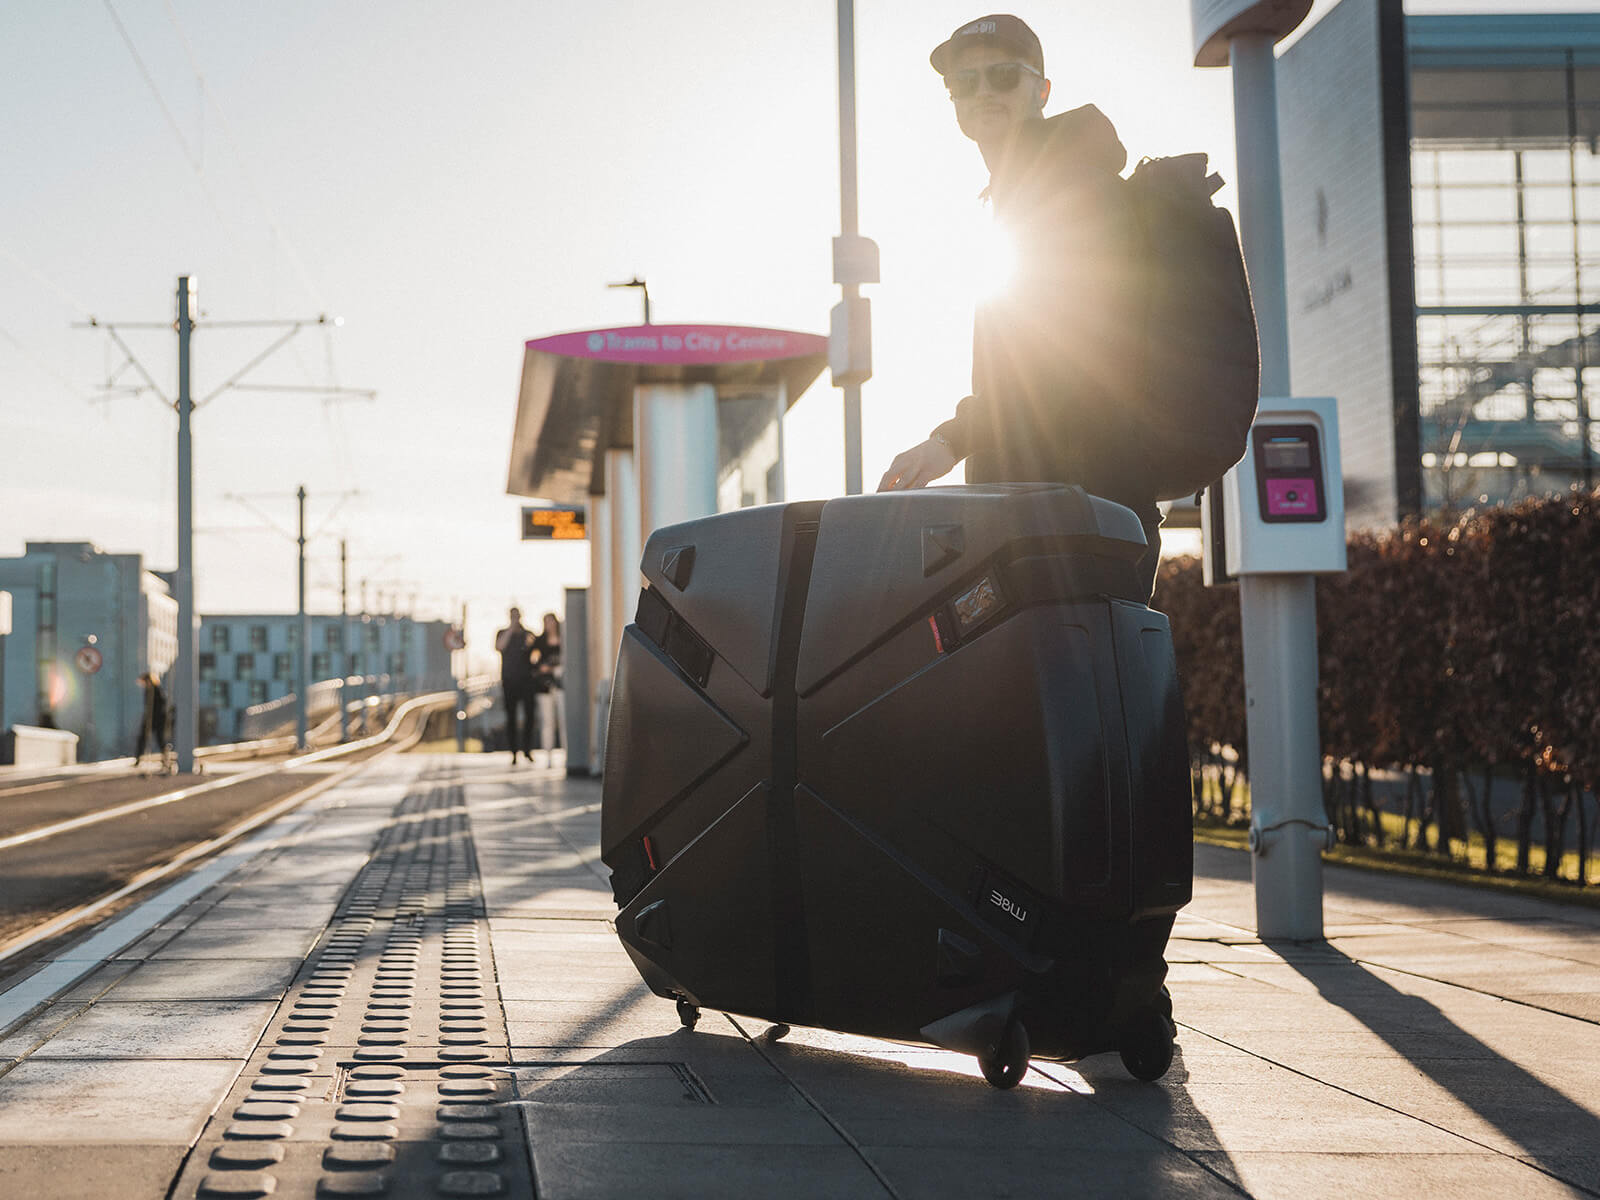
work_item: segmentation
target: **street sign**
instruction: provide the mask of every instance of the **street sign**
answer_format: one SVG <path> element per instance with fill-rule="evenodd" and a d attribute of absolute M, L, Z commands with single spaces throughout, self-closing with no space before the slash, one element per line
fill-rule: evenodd
<path fill-rule="evenodd" d="M 445 648 L 450 651 L 457 651 L 463 649 L 465 645 L 465 640 L 463 632 L 459 628 L 451 626 L 445 630 L 443 636 L 443 643 Z"/>
<path fill-rule="evenodd" d="M 521 511 L 521 540 L 583 540 L 587 538 L 586 511 L 582 506 L 524 506 Z"/>
<path fill-rule="evenodd" d="M 93 646 L 85 645 L 78 650 L 74 657 L 75 664 L 82 673 L 92 676 L 100 670 L 103 664 L 103 657 L 100 651 Z"/>

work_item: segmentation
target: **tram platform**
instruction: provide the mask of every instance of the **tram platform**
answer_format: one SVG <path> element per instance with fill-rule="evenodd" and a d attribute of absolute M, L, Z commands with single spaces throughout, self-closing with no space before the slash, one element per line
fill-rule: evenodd
<path fill-rule="evenodd" d="M 991 1090 L 968 1057 L 800 1028 L 778 1041 L 759 1022 L 707 1012 L 694 1032 L 642 985 L 607 923 L 614 909 L 598 853 L 599 785 L 490 755 L 406 755 L 378 758 L 0 988 L 0 1195 L 37 1197 L 382 1196 L 696 1197 L 1277 1196 L 1299 1199 L 1377 1195 L 1600 1196 L 1600 912 L 1446 884 L 1329 868 L 1326 944 L 1264 946 L 1255 937 L 1247 856 L 1198 846 L 1196 893 L 1169 948 L 1180 1047 L 1171 1073 L 1157 1086 L 1133 1082 L 1112 1055 L 1069 1066 L 1039 1062 L 1013 1092 Z"/>

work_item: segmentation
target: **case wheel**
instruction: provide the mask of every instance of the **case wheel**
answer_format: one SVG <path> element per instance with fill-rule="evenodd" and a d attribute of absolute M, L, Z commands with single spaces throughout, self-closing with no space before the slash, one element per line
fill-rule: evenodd
<path fill-rule="evenodd" d="M 699 1008 L 686 999 L 681 997 L 676 1000 L 677 1013 L 683 1028 L 693 1030 L 699 1021 L 701 1013 Z"/>
<path fill-rule="evenodd" d="M 1130 1074 L 1141 1081 L 1153 1082 L 1165 1075 L 1172 1063 L 1174 1042 L 1172 1027 L 1168 1017 L 1153 1007 L 1128 1025 L 1120 1051 L 1121 1061 Z"/>
<path fill-rule="evenodd" d="M 992 1056 L 979 1056 L 979 1064 L 985 1079 L 995 1088 L 1005 1090 L 1015 1087 L 1027 1073 L 1030 1057 L 1030 1043 L 1026 1030 L 1021 1021 L 1012 1020 L 1008 1025 L 999 1045 Z"/>
<path fill-rule="evenodd" d="M 786 1023 L 778 1022 L 769 1026 L 764 1035 L 767 1041 L 774 1042 L 781 1040 L 792 1032 L 791 1026 Z"/>

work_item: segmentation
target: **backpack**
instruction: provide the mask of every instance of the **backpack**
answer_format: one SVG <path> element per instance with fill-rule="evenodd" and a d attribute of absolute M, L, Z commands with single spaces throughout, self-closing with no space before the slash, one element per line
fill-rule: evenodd
<path fill-rule="evenodd" d="M 1142 361 L 1136 364 L 1129 405 L 1141 427 L 1143 459 L 1161 501 L 1189 497 L 1217 480 L 1243 458 L 1258 402 L 1260 367 L 1256 325 L 1241 249 L 1231 215 L 1211 201 L 1223 179 L 1207 172 L 1207 155 L 1193 152 L 1182 156 L 1142 160 L 1126 181 L 1138 244 L 1139 304 L 1142 310 Z"/>

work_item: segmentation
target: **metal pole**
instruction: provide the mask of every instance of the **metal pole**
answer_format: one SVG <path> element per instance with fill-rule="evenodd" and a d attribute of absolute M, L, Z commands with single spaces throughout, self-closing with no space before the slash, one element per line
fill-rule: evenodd
<path fill-rule="evenodd" d="M 177 296 L 178 367 L 177 510 L 177 568 L 174 579 L 178 611 L 176 675 L 173 688 L 175 753 L 177 772 L 186 774 L 194 772 L 198 725 L 197 718 L 198 676 L 194 598 L 191 417 L 193 406 L 191 387 L 191 346 L 194 323 L 192 277 L 184 276 L 178 279 Z"/>
<path fill-rule="evenodd" d="M 306 605 L 306 488 L 302 485 L 296 491 L 298 506 L 298 555 L 297 622 L 299 641 L 296 666 L 296 746 L 303 751 L 307 746 L 309 695 L 309 622 Z"/>
<path fill-rule="evenodd" d="M 839 122 L 841 209 L 841 234 L 846 237 L 858 236 L 857 156 L 853 0 L 838 0 Z M 846 495 L 860 495 L 863 489 L 862 470 L 861 388 L 857 382 L 843 387 Z M 847 304 L 859 297 L 859 284 L 846 282 L 842 287 Z"/>
<path fill-rule="evenodd" d="M 340 649 L 338 701 L 340 713 L 339 721 L 341 744 L 348 739 L 348 721 L 346 688 L 350 665 L 349 648 L 349 625 L 347 599 L 347 539 L 340 539 Z"/>
<path fill-rule="evenodd" d="M 1587 492 L 1593 491 L 1595 479 L 1590 402 L 1585 386 L 1585 371 L 1588 364 L 1588 336 L 1584 326 L 1585 307 L 1579 190 L 1577 166 L 1578 127 L 1575 64 L 1574 50 L 1568 49 L 1566 53 L 1565 76 L 1568 146 L 1569 187 L 1572 221 L 1575 314 L 1577 327 L 1575 383 L 1579 426 L 1582 489 Z"/>
<path fill-rule="evenodd" d="M 465 636 L 468 608 L 464 601 L 461 606 L 460 627 L 463 640 L 463 648 L 451 654 L 453 660 L 459 655 L 459 666 L 456 672 L 456 741 L 458 754 L 465 752 L 466 727 L 465 723 L 467 700 L 464 684 L 467 671 L 465 644 Z"/>
<path fill-rule="evenodd" d="M 1230 47 L 1236 130 L 1241 240 L 1258 324 L 1261 358 L 1261 395 L 1286 398 L 1290 393 L 1290 376 L 1282 202 L 1275 80 L 1274 38 L 1267 34 L 1246 34 L 1232 39 Z"/>
<path fill-rule="evenodd" d="M 1260 848 L 1252 856 L 1258 934 L 1265 939 L 1317 940 L 1323 936 L 1321 847 L 1327 822 L 1321 798 L 1321 756 L 1316 705 L 1317 673 L 1315 584 L 1310 575 L 1245 575 L 1240 580 L 1253 840 Z M 1237 144 L 1241 238 L 1258 321 L 1261 357 L 1261 392 L 1264 397 L 1290 396 L 1290 370 L 1273 36 L 1249 33 L 1230 42 Z"/>

